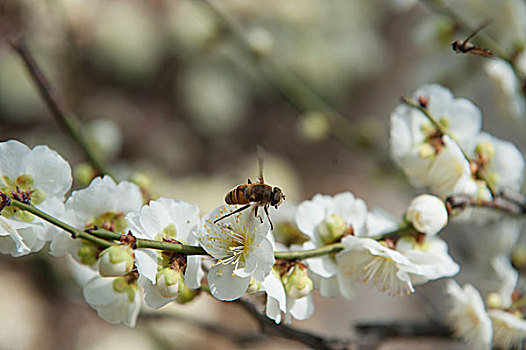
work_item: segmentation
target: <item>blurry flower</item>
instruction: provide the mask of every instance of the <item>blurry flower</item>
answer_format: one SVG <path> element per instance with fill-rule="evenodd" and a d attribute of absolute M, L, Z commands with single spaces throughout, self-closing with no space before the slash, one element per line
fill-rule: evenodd
<path fill-rule="evenodd" d="M 424 194 L 415 198 L 411 201 L 410 205 L 405 214 L 406 220 L 409 221 L 418 232 L 431 236 L 436 234 L 447 224 L 448 218 L 448 214 L 444 202 L 435 196 Z"/>
<path fill-rule="evenodd" d="M 506 311 L 493 309 L 488 311 L 489 316 L 491 319 L 493 327 L 493 338 L 492 343 L 499 348 L 504 349 L 519 349 L 526 339 L 526 320 L 524 320 L 522 316 Z"/>
<path fill-rule="evenodd" d="M 386 292 L 391 295 L 398 295 L 402 296 L 414 292 L 409 273 L 419 274 L 419 269 L 409 259 L 397 251 L 389 248 L 385 245 L 370 238 L 363 238 L 352 236 L 346 236 L 342 241 L 344 250 L 337 255 L 337 260 L 341 273 L 354 280 L 361 280 L 366 283 L 370 282 L 381 290 Z"/>
<path fill-rule="evenodd" d="M 136 264 L 139 274 L 139 285 L 145 288 L 145 300 L 150 307 L 158 308 L 169 302 L 177 299 L 186 286 L 192 289 L 199 288 L 201 280 L 204 274 L 201 268 L 201 256 L 189 256 L 163 251 L 157 251 L 150 249 L 135 249 Z M 161 198 L 144 206 L 138 211 L 130 213 L 126 216 L 132 233 L 137 238 L 142 238 L 168 242 L 178 242 L 182 244 L 194 245 L 198 243 L 196 236 L 199 219 L 199 209 L 197 205 L 165 198 Z"/>
<path fill-rule="evenodd" d="M 270 32 L 265 29 L 261 27 L 256 27 L 247 32 L 247 40 L 251 47 L 253 53 L 259 57 L 266 57 L 272 54 L 274 47 L 274 43 L 273 38 Z"/>
<path fill-rule="evenodd" d="M 498 296 L 498 303 L 493 302 L 491 307 L 498 308 L 507 308 L 511 306 L 512 302 L 512 295 L 515 290 L 517 283 L 519 279 L 519 275 L 517 271 L 513 268 L 507 255 L 502 255 L 492 259 L 491 264 L 497 275 L 499 282 L 499 290 L 495 293 L 491 294 Z"/>
<path fill-rule="evenodd" d="M 447 292 L 452 299 L 453 307 L 449 313 L 449 318 L 458 336 L 474 349 L 490 349 L 492 334 L 492 328 L 491 321 L 485 309 L 483 301 L 478 291 L 471 285 L 467 283 L 462 289 L 454 280 L 449 280 L 447 287 Z"/>
<path fill-rule="evenodd" d="M 325 139 L 329 136 L 330 129 L 330 125 L 327 116 L 321 112 L 317 111 L 311 111 L 306 113 L 305 113 L 300 117 L 298 125 L 299 130 L 302 136 L 311 141 L 321 141 Z"/>
<path fill-rule="evenodd" d="M 200 244 L 210 255 L 219 260 L 208 272 L 208 282 L 212 295 L 221 300 L 233 300 L 239 298 L 248 288 L 251 278 L 262 282 L 270 272 L 274 263 L 273 247 L 271 243 L 266 237 L 269 232 L 270 226 L 266 219 L 261 223 L 259 218 L 254 216 L 253 210 L 246 210 L 223 219 L 216 223 L 212 222 L 239 207 L 223 205 L 208 213 L 202 220 L 202 226 L 198 232 L 198 239 Z"/>
<path fill-rule="evenodd" d="M 142 204 L 141 192 L 137 186 L 124 180 L 118 184 L 109 176 L 95 178 L 87 188 L 73 192 L 65 204 L 66 210 L 64 221 L 79 229 L 87 229 L 97 227 L 104 228 L 117 233 L 124 233 L 128 226 L 125 215 L 132 211 L 139 210 Z M 50 246 L 50 254 L 54 256 L 61 256 L 69 252 L 78 260 L 86 264 L 92 264 L 97 261 L 100 250 L 90 242 L 73 239 L 67 234 L 63 232 L 58 232 L 53 239 Z"/>
<path fill-rule="evenodd" d="M 500 59 L 492 59 L 494 60 L 489 60 L 484 63 L 484 69 L 494 84 L 495 90 L 500 108 L 509 116 L 515 119 L 523 119 L 526 112 L 526 101 L 523 94 L 521 83 L 518 79 L 510 64 Z"/>
<path fill-rule="evenodd" d="M 483 175 L 485 180 L 496 190 L 500 191 L 504 189 L 515 191 L 519 191 L 524 181 L 524 157 L 514 144 L 510 142 L 502 140 L 487 133 L 483 132 L 473 139 L 468 150 L 474 155 L 474 159 L 478 167 L 477 174 Z"/>
<path fill-rule="evenodd" d="M 45 146 L 38 146 L 31 150 L 23 144 L 14 140 L 0 143 L 0 191 L 8 197 L 30 202 L 34 206 L 51 215 L 62 215 L 64 208 L 63 202 L 65 193 L 69 190 L 72 181 L 70 168 L 68 163 L 54 151 Z M 46 241 L 50 240 L 55 232 L 60 232 L 57 228 L 32 215 L 13 206 L 6 206 L 2 211 L 0 218 L 0 253 L 19 256 L 40 250 Z"/>
<path fill-rule="evenodd" d="M 104 119 L 90 121 L 84 125 L 83 133 L 94 150 L 106 158 L 113 159 L 121 150 L 123 139 L 122 132 L 118 124 L 111 120 Z"/>
<path fill-rule="evenodd" d="M 115 75 L 121 80 L 136 82 L 141 82 L 152 75 L 160 62 L 163 48 L 159 27 L 155 22 L 148 8 L 141 2 L 112 2 L 110 3 L 102 3 L 98 10 L 97 20 L 93 27 L 92 54 L 92 59 L 98 66 Z"/>

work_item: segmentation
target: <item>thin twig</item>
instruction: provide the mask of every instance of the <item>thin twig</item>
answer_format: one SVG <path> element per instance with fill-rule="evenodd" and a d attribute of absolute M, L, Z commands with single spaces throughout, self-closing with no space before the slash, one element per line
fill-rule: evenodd
<path fill-rule="evenodd" d="M 260 312 L 259 312 L 254 304 L 242 297 L 234 302 L 239 305 L 255 318 L 261 328 L 261 332 L 269 336 L 276 336 L 287 339 L 296 341 L 315 349 L 348 349 L 352 342 L 348 339 L 333 339 L 325 338 L 321 336 L 295 329 L 289 326 L 277 324 Z"/>
<path fill-rule="evenodd" d="M 87 158 L 100 175 L 111 175 L 107 167 L 101 159 L 97 156 L 81 133 L 79 127 L 80 122 L 76 116 L 69 110 L 63 104 L 33 57 L 22 38 L 10 41 L 9 43 L 13 49 L 19 56 L 24 63 L 30 76 L 37 87 L 40 95 L 46 104 L 56 121 L 67 131 L 70 136 L 81 149 Z"/>
<path fill-rule="evenodd" d="M 452 195 L 446 199 L 446 203 L 450 204 L 451 209 L 458 209 L 462 211 L 470 207 L 488 208 L 505 212 L 512 215 L 522 215 L 526 214 L 526 206 L 524 203 L 520 204 L 514 201 L 501 196 L 496 196 L 493 200 L 489 201 L 483 200 L 479 200 L 471 197 L 467 195 Z"/>

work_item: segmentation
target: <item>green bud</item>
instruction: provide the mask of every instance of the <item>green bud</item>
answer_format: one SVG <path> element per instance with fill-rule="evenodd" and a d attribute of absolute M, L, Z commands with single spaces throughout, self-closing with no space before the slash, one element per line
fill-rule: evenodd
<path fill-rule="evenodd" d="M 33 185 L 34 181 L 32 176 L 28 174 L 18 176 L 15 180 L 15 185 L 17 186 L 24 191 L 31 190 Z"/>
<path fill-rule="evenodd" d="M 156 275 L 156 285 L 160 295 L 166 298 L 171 298 L 176 296 L 184 290 L 184 276 L 182 272 L 178 270 L 172 269 L 168 267 L 160 270 Z"/>
<path fill-rule="evenodd" d="M 296 299 L 299 299 L 308 295 L 313 289 L 313 281 L 309 278 L 307 270 L 303 265 L 296 264 L 282 278 L 282 282 L 285 288 L 286 294 Z"/>
<path fill-rule="evenodd" d="M 116 278 L 113 282 L 113 289 L 118 293 L 126 293 L 128 296 L 128 300 L 130 303 L 134 301 L 137 287 L 136 282 L 134 282 L 130 284 L 125 277 L 118 277 L 120 278 Z"/>
<path fill-rule="evenodd" d="M 323 221 L 317 226 L 318 233 L 322 241 L 326 245 L 333 243 L 339 240 L 347 230 L 345 223 L 342 218 L 338 215 L 332 214 Z"/>
<path fill-rule="evenodd" d="M 99 249 L 99 248 L 92 244 L 87 242 L 84 242 L 82 247 L 79 249 L 78 253 L 77 253 L 81 263 L 87 265 L 92 265 L 96 263 L 98 259 Z"/>
<path fill-rule="evenodd" d="M 134 265 L 134 256 L 132 248 L 128 245 L 114 245 L 102 251 L 99 257 L 99 271 L 102 276 L 107 277 L 113 277 L 122 276 L 130 272 Z"/>

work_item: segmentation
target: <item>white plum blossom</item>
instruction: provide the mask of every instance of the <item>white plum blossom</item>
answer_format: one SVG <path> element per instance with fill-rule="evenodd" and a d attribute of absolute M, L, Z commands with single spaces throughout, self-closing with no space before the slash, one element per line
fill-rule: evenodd
<path fill-rule="evenodd" d="M 459 272 L 460 268 L 458 264 L 452 259 L 448 253 L 448 247 L 445 241 L 435 236 L 427 237 L 423 242 L 419 243 L 412 237 L 403 237 L 399 239 L 396 246 L 396 250 L 403 254 L 411 263 L 418 266 L 419 274 L 409 273 L 412 285 L 419 285 L 435 279 L 454 276 Z"/>
<path fill-rule="evenodd" d="M 88 266 L 80 263 L 68 255 L 68 261 L 73 277 L 82 288 L 84 298 L 89 305 L 96 310 L 100 317 L 110 323 L 122 323 L 130 327 L 134 327 L 140 310 L 141 302 L 141 290 L 137 286 L 135 273 L 131 273 L 125 276 L 116 278 L 110 277 L 102 277 L 95 271 Z"/>
<path fill-rule="evenodd" d="M 204 275 L 201 265 L 202 258 L 196 255 L 192 256 L 183 256 L 179 254 L 139 248 L 135 250 L 136 265 L 140 275 L 138 284 L 145 289 L 145 298 L 147 305 L 153 308 L 158 308 L 171 301 L 178 299 L 180 293 L 186 287 L 193 289 L 199 288 L 201 279 Z M 136 238 L 140 238 L 170 242 L 176 242 L 189 245 L 196 245 L 198 241 L 196 236 L 199 223 L 199 209 L 197 205 L 166 198 L 160 198 L 144 206 L 138 211 L 130 213 L 126 216 L 132 233 Z"/>
<path fill-rule="evenodd" d="M 277 268 L 273 268 L 272 272 L 266 277 L 262 284 L 262 288 L 267 295 L 267 301 L 265 311 L 266 315 L 278 324 L 282 322 L 282 313 L 284 313 L 284 324 L 291 324 L 291 317 L 300 320 L 308 319 L 314 311 L 314 306 L 312 293 L 310 291 L 305 295 L 298 295 L 299 299 L 287 292 Z"/>
<path fill-rule="evenodd" d="M 37 146 L 31 149 L 15 139 L 0 143 L 0 191 L 8 197 L 28 200 L 31 204 L 49 214 L 60 216 L 64 209 L 64 196 L 71 186 L 72 180 L 69 164 L 57 153 L 46 146 Z M 0 253 L 15 256 L 20 256 L 41 250 L 46 241 L 50 240 L 58 229 L 33 215 L 12 206 L 3 208 L 0 218 Z"/>
<path fill-rule="evenodd" d="M 526 101 L 522 89 L 521 83 L 518 79 L 511 65 L 507 62 L 501 59 L 493 59 L 485 62 L 483 67 L 493 83 L 495 92 L 500 107 L 508 117 L 518 120 L 523 120 L 526 112 Z"/>
<path fill-rule="evenodd" d="M 252 208 L 230 216 L 216 222 L 212 222 L 240 207 L 224 205 L 213 210 L 202 218 L 200 229 L 197 234 L 200 245 L 213 257 L 219 260 L 213 265 L 208 274 L 208 283 L 213 296 L 221 300 L 234 300 L 243 295 L 247 289 L 252 278 L 261 283 L 270 272 L 274 263 L 273 245 L 266 236 L 270 230 L 270 226 L 267 220 L 261 222 L 259 218 L 255 216 Z"/>
<path fill-rule="evenodd" d="M 409 274 L 419 274 L 419 268 L 400 252 L 389 248 L 384 244 L 372 239 L 353 236 L 345 236 L 342 241 L 344 250 L 337 255 L 338 264 L 341 271 L 340 275 L 351 280 L 360 280 L 366 283 L 370 282 L 381 290 L 386 292 L 391 295 L 399 295 L 401 296 L 415 292 Z"/>
<path fill-rule="evenodd" d="M 485 308 L 483 299 L 479 293 L 471 284 L 466 284 L 462 289 L 454 280 L 448 281 L 447 292 L 451 298 L 452 302 L 452 308 L 448 315 L 449 319 L 453 326 L 457 335 L 474 349 L 490 349 L 492 334 L 492 326 L 490 318 L 487 313 Z"/>
<path fill-rule="evenodd" d="M 110 323 L 123 323 L 130 327 L 135 327 L 136 320 L 140 310 L 141 302 L 141 291 L 137 286 L 136 278 L 132 274 L 121 277 L 109 278 L 97 276 L 90 280 L 83 288 L 83 294 L 84 298 L 89 305 L 96 310 L 99 316 Z"/>
<path fill-rule="evenodd" d="M 519 349 L 521 345 L 526 339 L 526 320 L 520 316 L 510 312 L 496 309 L 490 309 L 488 313 L 493 325 L 493 338 L 492 343 L 496 346 L 502 349 Z"/>
<path fill-rule="evenodd" d="M 477 189 L 474 183 L 470 178 L 471 174 L 469 162 L 463 154 L 459 146 L 471 140 L 480 132 L 481 124 L 481 112 L 475 105 L 468 100 L 461 98 L 456 99 L 448 89 L 436 84 L 426 84 L 419 88 L 412 96 L 413 101 L 422 104 L 440 125 L 444 129 L 458 141 L 460 145 L 447 135 L 443 135 L 433 123 L 418 109 L 405 105 L 398 106 L 391 115 L 390 142 L 391 153 L 394 160 L 406 174 L 413 185 L 419 187 L 429 186 L 433 193 L 443 198 L 453 193 L 470 194 Z"/>
<path fill-rule="evenodd" d="M 436 234 L 447 224 L 448 218 L 448 214 L 444 203 L 440 198 L 431 195 L 423 194 L 413 199 L 410 204 L 405 215 L 407 221 L 411 223 L 418 232 L 431 236 Z"/>
<path fill-rule="evenodd" d="M 519 191 L 524 181 L 524 167 L 525 169 L 524 159 L 521 153 L 513 143 L 499 139 L 483 131 L 469 143 L 469 147 L 466 147 L 468 152 L 473 155 L 475 161 L 478 167 L 477 172 L 484 174 L 484 177 L 495 190 L 500 191 L 504 189 L 515 191 Z"/>
<path fill-rule="evenodd" d="M 142 195 L 139 188 L 135 184 L 125 181 L 118 183 L 108 176 L 94 178 L 89 186 L 83 189 L 73 192 L 65 204 L 66 212 L 63 220 L 77 229 L 88 229 L 96 226 L 120 233 L 125 233 L 128 226 L 125 216 L 128 212 L 139 210 L 142 204 Z M 54 256 L 61 256 L 69 252 L 76 259 L 88 265 L 94 265 L 97 261 L 99 252 L 96 246 L 88 242 L 73 239 L 67 234 L 62 232 L 56 234 L 50 246 L 50 253 Z"/>
<path fill-rule="evenodd" d="M 358 236 L 365 234 L 367 208 L 365 202 L 349 192 L 345 192 L 333 196 L 317 194 L 310 200 L 302 202 L 299 206 L 296 216 L 296 223 L 301 232 L 310 238 L 302 246 L 303 250 L 319 248 L 332 243 L 338 242 L 346 235 L 353 234 Z M 323 295 L 328 297 L 342 295 L 350 299 L 355 295 L 352 281 L 347 279 L 347 275 L 340 273 L 340 268 L 334 257 L 327 255 L 307 259 L 307 263 L 313 279 Z"/>
<path fill-rule="evenodd" d="M 491 305 L 499 308 L 507 308 L 511 306 L 512 302 L 512 295 L 516 288 L 519 278 L 519 274 L 513 267 L 507 255 L 502 255 L 495 258 L 490 262 L 497 275 L 499 282 L 499 288 L 497 292 L 492 294 L 497 296 L 498 301 L 497 305 Z"/>

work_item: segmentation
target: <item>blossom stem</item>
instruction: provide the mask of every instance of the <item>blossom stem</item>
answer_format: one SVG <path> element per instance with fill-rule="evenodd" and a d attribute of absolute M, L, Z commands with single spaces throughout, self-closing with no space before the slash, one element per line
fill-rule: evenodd
<path fill-rule="evenodd" d="M 309 250 L 297 251 L 277 252 L 273 253 L 276 259 L 287 260 L 298 260 L 311 258 L 325 255 L 339 252 L 339 251 L 343 250 L 343 245 L 340 243 L 336 243 L 328 245 L 318 248 Z"/>
<path fill-rule="evenodd" d="M 52 88 L 44 74 L 22 39 L 9 42 L 11 46 L 24 63 L 32 79 L 36 85 L 41 96 L 56 121 L 62 126 L 81 149 L 83 153 L 100 175 L 111 175 L 106 164 L 94 152 L 87 141 L 83 136 L 79 129 L 80 124 L 79 119 L 60 102 L 58 96 Z"/>
<path fill-rule="evenodd" d="M 113 244 L 108 241 L 92 235 L 84 231 L 77 229 L 70 225 L 64 222 L 59 220 L 52 216 L 29 204 L 24 203 L 15 199 L 10 199 L 10 204 L 20 209 L 28 212 L 62 229 L 71 234 L 73 238 L 80 238 L 85 240 L 90 241 L 103 247 L 109 247 Z"/>

